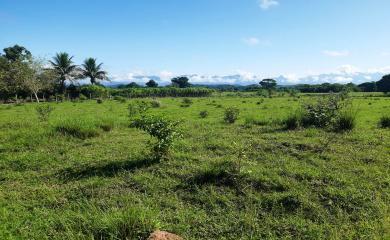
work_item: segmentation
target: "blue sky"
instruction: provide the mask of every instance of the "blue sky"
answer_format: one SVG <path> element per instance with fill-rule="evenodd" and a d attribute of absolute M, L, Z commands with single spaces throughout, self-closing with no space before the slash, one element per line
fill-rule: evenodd
<path fill-rule="evenodd" d="M 49 58 L 59 51 L 65 51 L 75 56 L 77 64 L 87 57 L 97 57 L 115 79 L 130 79 L 137 75 L 155 75 L 164 78 L 182 74 L 215 75 L 239 75 L 245 80 L 283 75 L 296 80 L 300 77 L 325 73 L 362 72 L 386 71 L 390 65 L 390 19 L 388 15 L 390 1 L 385 0 L 231 0 L 49 0 L 0 0 L 0 49 L 17 43 L 26 47 L 36 55 Z"/>

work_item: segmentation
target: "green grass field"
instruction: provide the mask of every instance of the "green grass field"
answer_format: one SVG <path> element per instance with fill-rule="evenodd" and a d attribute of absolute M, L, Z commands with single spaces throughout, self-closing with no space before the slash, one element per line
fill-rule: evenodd
<path fill-rule="evenodd" d="M 98 105 L 96 101 L 51 103 L 54 109 L 47 122 L 39 122 L 35 108 L 37 104 L 11 105 L 0 105 L 0 239 L 144 239 L 151 231 L 158 229 L 170 231 L 190 239 L 390 239 L 390 130 L 379 128 L 378 123 L 381 116 L 390 114 L 390 97 L 353 96 L 353 105 L 357 112 L 357 126 L 352 132 L 338 133 L 311 128 L 287 131 L 278 123 L 296 110 L 302 102 L 314 101 L 317 96 L 304 96 L 298 99 L 287 97 L 268 98 L 258 105 L 260 98 L 251 96 L 238 97 L 225 94 L 219 97 L 193 98 L 190 107 L 181 107 L 182 98 L 161 98 L 161 107 L 149 109 L 151 113 L 182 121 L 183 138 L 177 142 L 169 158 L 158 163 L 150 155 L 149 136 L 142 131 L 129 127 L 127 104 L 109 99 Z M 86 133 L 78 138 L 63 134 L 55 127 L 64 122 L 82 126 Z M 239 120 L 233 124 L 223 122 L 224 108 L 234 105 L 240 109 Z M 228 162 L 240 162 L 241 170 L 239 175 L 228 175 Z M 208 110 L 208 118 L 201 118 L 198 112 Z"/>

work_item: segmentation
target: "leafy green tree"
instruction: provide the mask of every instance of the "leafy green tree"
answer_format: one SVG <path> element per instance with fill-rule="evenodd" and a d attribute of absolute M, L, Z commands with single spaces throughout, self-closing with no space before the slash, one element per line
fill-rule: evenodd
<path fill-rule="evenodd" d="M 108 80 L 107 73 L 106 71 L 103 71 L 101 67 L 102 67 L 103 63 L 97 64 L 96 59 L 92 58 L 87 58 L 82 65 L 82 70 L 81 77 L 90 79 L 92 85 L 96 84 L 97 82 L 97 80 Z"/>
<path fill-rule="evenodd" d="M 189 87 L 192 85 L 189 82 L 189 81 L 188 77 L 182 76 L 180 77 L 176 77 L 171 80 L 172 84 L 174 87 L 185 88 Z"/>
<path fill-rule="evenodd" d="M 29 67 L 30 68 L 26 69 L 25 77 L 22 79 L 23 87 L 31 92 L 34 96 L 37 102 L 39 103 L 38 93 L 44 90 L 51 90 L 54 86 L 54 81 L 56 76 L 53 70 L 45 68 L 45 61 L 42 59 L 38 59 L 32 58 L 29 63 Z"/>
<path fill-rule="evenodd" d="M 146 84 L 146 86 L 150 88 L 154 88 L 158 87 L 158 83 L 157 82 L 153 80 L 149 80 Z"/>
<path fill-rule="evenodd" d="M 72 59 L 74 58 L 68 55 L 70 54 L 63 52 L 61 52 L 56 54 L 52 61 L 49 61 L 51 64 L 58 77 L 59 93 L 64 93 L 66 88 L 65 84 L 66 80 L 73 80 L 76 75 L 77 65 L 74 65 Z"/>
<path fill-rule="evenodd" d="M 23 61 L 30 60 L 32 56 L 31 52 L 26 49 L 25 47 L 17 45 L 15 45 L 12 47 L 4 48 L 3 50 L 5 54 L 4 55 L 4 56 L 7 60 L 12 62 L 19 61 Z"/>

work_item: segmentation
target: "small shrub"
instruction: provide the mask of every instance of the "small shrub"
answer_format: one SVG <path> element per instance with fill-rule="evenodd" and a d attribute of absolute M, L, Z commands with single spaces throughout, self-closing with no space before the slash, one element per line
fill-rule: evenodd
<path fill-rule="evenodd" d="M 184 98 L 182 101 L 181 107 L 190 107 L 191 104 L 192 106 L 193 101 L 192 100 L 188 98 Z"/>
<path fill-rule="evenodd" d="M 84 94 L 80 94 L 79 96 L 79 100 L 82 101 L 88 100 L 88 99 Z"/>
<path fill-rule="evenodd" d="M 133 102 L 128 105 L 129 117 L 132 118 L 136 117 L 136 116 L 144 114 L 151 106 L 149 102 L 143 101 L 135 101 L 137 102 Z"/>
<path fill-rule="evenodd" d="M 239 113 L 239 109 L 235 107 L 230 107 L 226 109 L 225 112 L 224 118 L 225 122 L 233 124 L 231 123 L 233 123 L 238 119 Z"/>
<path fill-rule="evenodd" d="M 320 128 L 325 128 L 331 125 L 337 116 L 338 112 L 344 107 L 343 103 L 338 95 L 333 95 L 319 99 L 317 102 L 307 104 L 303 106 L 303 111 L 302 122 L 303 126 L 312 126 Z"/>
<path fill-rule="evenodd" d="M 176 140 L 182 136 L 178 129 L 179 121 L 172 121 L 162 117 L 152 116 L 143 116 L 137 119 L 132 122 L 131 126 L 142 130 L 146 132 L 153 137 L 157 139 L 157 143 L 153 146 L 152 150 L 156 158 L 160 159 L 167 156 L 175 140 Z"/>
<path fill-rule="evenodd" d="M 350 110 L 348 110 L 340 112 L 336 119 L 334 123 L 334 130 L 342 132 L 346 131 L 350 131 L 354 129 L 356 125 L 356 114 Z"/>
<path fill-rule="evenodd" d="M 204 110 L 205 111 L 201 111 L 199 114 L 201 118 L 205 118 L 209 115 L 208 111 Z"/>
<path fill-rule="evenodd" d="M 103 103 L 103 99 L 99 98 L 97 100 L 96 98 L 96 102 L 99 104 L 102 104 Z"/>
<path fill-rule="evenodd" d="M 390 116 L 382 116 L 379 121 L 379 124 L 381 128 L 390 128 Z"/>
<path fill-rule="evenodd" d="M 38 115 L 38 119 L 43 122 L 47 122 L 50 115 L 54 108 L 50 105 L 39 105 L 35 108 Z"/>
<path fill-rule="evenodd" d="M 152 100 L 151 103 L 150 102 L 152 108 L 159 108 L 161 106 L 161 102 L 157 100 Z"/>
<path fill-rule="evenodd" d="M 99 132 L 94 123 L 94 122 L 86 120 L 76 119 L 68 119 L 62 121 L 58 123 L 54 126 L 55 131 L 63 135 L 83 139 L 85 139 L 98 136 Z"/>

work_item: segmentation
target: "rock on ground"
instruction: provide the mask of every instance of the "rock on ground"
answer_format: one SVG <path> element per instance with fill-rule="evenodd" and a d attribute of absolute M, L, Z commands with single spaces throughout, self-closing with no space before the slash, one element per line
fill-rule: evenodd
<path fill-rule="evenodd" d="M 148 240 L 183 240 L 183 238 L 177 235 L 164 231 L 155 231 L 149 236 Z"/>

